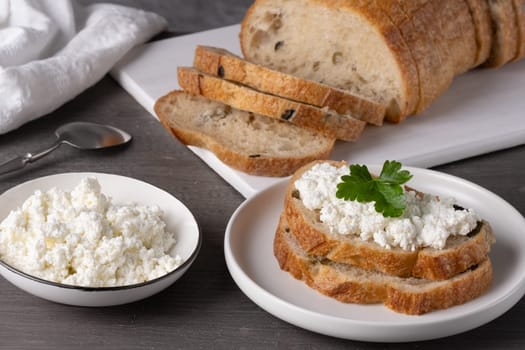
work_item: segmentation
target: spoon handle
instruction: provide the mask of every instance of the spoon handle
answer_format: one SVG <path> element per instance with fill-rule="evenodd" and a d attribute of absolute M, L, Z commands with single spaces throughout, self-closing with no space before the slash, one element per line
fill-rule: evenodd
<path fill-rule="evenodd" d="M 31 153 L 26 153 L 25 155 L 16 157 L 1 164 L 0 165 L 0 174 L 4 174 L 10 172 L 24 168 L 28 163 L 31 163 L 45 156 L 50 153 L 56 149 L 61 145 L 61 141 L 59 140 L 51 146 L 46 149 L 37 152 Z"/>
<path fill-rule="evenodd" d="M 4 174 L 13 171 L 23 168 L 28 162 L 28 157 L 27 159 L 28 154 L 30 157 L 30 153 L 25 155 L 16 157 L 1 164 L 0 165 L 0 174 Z"/>

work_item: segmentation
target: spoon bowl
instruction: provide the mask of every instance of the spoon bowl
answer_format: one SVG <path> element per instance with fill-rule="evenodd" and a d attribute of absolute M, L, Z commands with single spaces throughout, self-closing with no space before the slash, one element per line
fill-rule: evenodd
<path fill-rule="evenodd" d="M 124 131 L 109 125 L 86 122 L 71 122 L 60 127 L 54 132 L 58 139 L 49 147 L 39 151 L 19 156 L 0 164 L 0 174 L 2 174 L 20 169 L 33 162 L 47 155 L 58 148 L 61 144 L 67 144 L 81 150 L 92 150 L 112 147 L 122 145 L 128 143 L 133 137 Z"/>
<path fill-rule="evenodd" d="M 55 132 L 58 141 L 82 150 L 88 150 L 104 148 L 116 146 L 124 144 L 131 140 L 131 135 L 122 130 L 109 125 L 91 123 L 89 122 L 72 122 L 59 127 Z"/>

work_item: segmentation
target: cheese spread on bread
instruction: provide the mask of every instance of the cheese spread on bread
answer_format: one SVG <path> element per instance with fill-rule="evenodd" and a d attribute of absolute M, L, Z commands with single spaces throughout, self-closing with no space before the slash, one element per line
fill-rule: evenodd
<path fill-rule="evenodd" d="M 472 209 L 458 209 L 453 198 L 441 198 L 428 194 L 418 194 L 414 191 L 405 191 L 406 207 L 402 216 L 397 218 L 384 217 L 381 213 L 376 212 L 374 202 L 366 203 L 360 203 L 356 201 L 347 201 L 336 197 L 337 185 L 341 180 L 341 176 L 349 174 L 349 168 L 345 166 L 339 168 L 327 163 L 319 163 L 304 173 L 294 184 L 305 207 L 311 210 L 319 212 L 320 221 L 326 224 L 332 233 L 347 235 L 351 234 L 359 236 L 362 240 L 373 241 L 385 248 L 399 247 L 405 250 L 415 250 L 421 247 L 444 248 L 448 237 L 452 235 L 466 235 L 475 229 L 480 218 Z"/>

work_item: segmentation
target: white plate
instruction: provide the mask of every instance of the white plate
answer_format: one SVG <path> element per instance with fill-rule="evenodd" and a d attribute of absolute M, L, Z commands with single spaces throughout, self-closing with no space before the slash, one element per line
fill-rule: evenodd
<path fill-rule="evenodd" d="M 280 182 L 247 200 L 236 210 L 227 226 L 224 245 L 226 262 L 231 275 L 242 291 L 259 306 L 280 319 L 306 329 L 326 335 L 362 341 L 397 342 L 425 340 L 447 336 L 473 329 L 498 317 L 520 300 L 525 292 L 525 220 L 519 212 L 498 196 L 479 186 L 462 179 L 430 170 L 406 167 L 415 175 L 409 185 L 426 192 L 455 198 L 460 205 L 475 208 L 480 215 L 492 224 L 497 240 L 490 253 L 494 271 L 493 285 L 487 293 L 465 304 L 419 316 L 410 316 L 393 312 L 382 305 L 360 305 L 340 303 L 313 290 L 280 269 L 273 255 L 273 238 L 281 210 L 287 181 Z M 373 171 L 381 171 L 378 166 L 368 166 Z"/>
<path fill-rule="evenodd" d="M 0 260 L 0 274 L 13 284 L 29 293 L 45 299 L 64 304 L 83 306 L 107 306 L 128 303 L 148 297 L 165 289 L 181 277 L 194 261 L 199 251 L 202 239 L 200 231 L 195 219 L 187 207 L 172 195 L 147 183 L 127 177 L 112 174 L 94 173 L 63 173 L 39 178 L 19 185 L 3 193 L 0 197 L 0 221 L 4 219 L 12 209 L 18 207 L 37 190 L 46 191 L 54 187 L 60 188 L 66 191 L 70 191 L 85 177 L 93 176 L 98 179 L 103 193 L 111 197 L 114 203 L 132 202 L 142 205 L 158 205 L 163 211 L 168 230 L 175 233 L 177 242 L 174 250 L 184 261 L 181 265 L 171 272 L 154 280 L 139 284 L 119 287 L 92 288 L 67 285 L 46 281 L 26 274 L 10 266 Z"/>

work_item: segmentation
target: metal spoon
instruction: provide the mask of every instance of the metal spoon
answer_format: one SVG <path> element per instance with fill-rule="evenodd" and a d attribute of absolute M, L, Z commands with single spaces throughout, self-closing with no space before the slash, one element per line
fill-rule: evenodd
<path fill-rule="evenodd" d="M 87 122 L 72 122 L 62 126 L 55 131 L 57 139 L 53 145 L 43 150 L 32 153 L 27 153 L 23 156 L 19 156 L 1 164 L 0 165 L 0 174 L 2 174 L 23 168 L 26 164 L 31 163 L 49 154 L 63 144 L 67 144 L 76 148 L 83 150 L 91 150 L 111 147 L 124 144 L 130 141 L 132 136 L 125 132 L 119 129 L 109 125 L 98 124 Z"/>

